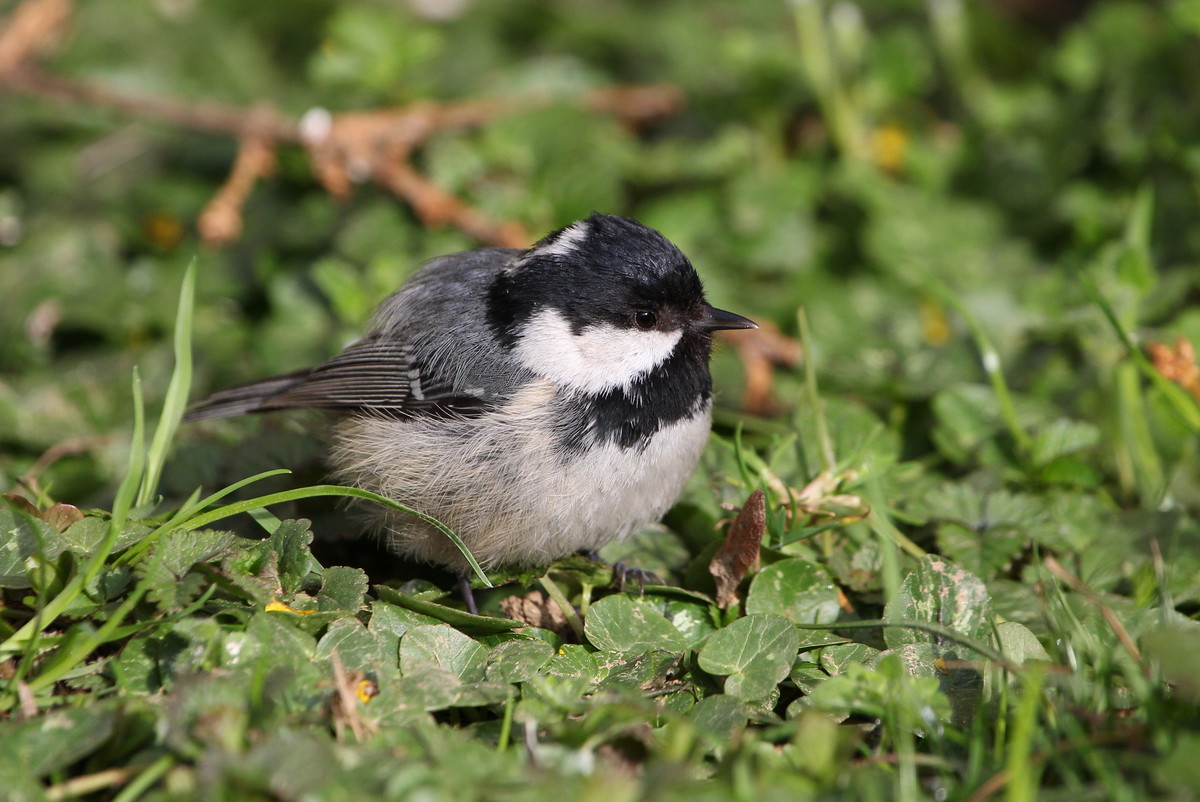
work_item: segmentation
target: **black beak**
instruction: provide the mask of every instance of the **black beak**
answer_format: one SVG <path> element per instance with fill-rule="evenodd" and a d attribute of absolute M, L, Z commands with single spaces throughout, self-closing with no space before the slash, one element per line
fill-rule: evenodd
<path fill-rule="evenodd" d="M 707 306 L 699 322 L 700 327 L 709 331 L 721 330 L 754 329 L 759 328 L 757 324 L 746 318 L 736 314 L 709 306 Z"/>

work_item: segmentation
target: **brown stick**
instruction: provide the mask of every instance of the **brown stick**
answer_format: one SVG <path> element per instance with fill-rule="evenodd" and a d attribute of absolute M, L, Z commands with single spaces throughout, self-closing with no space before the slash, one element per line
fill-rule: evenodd
<path fill-rule="evenodd" d="M 240 238 L 243 229 L 242 210 L 256 182 L 273 172 L 276 163 L 273 142 L 263 137 L 245 134 L 240 141 L 238 154 L 229 177 L 201 214 L 197 224 L 200 234 L 207 244 L 215 246 L 226 245 Z"/>
<path fill-rule="evenodd" d="M 52 75 L 35 68 L 24 68 L 7 75 L 0 74 L 0 87 L 56 101 L 106 108 L 131 116 L 160 120 L 196 130 L 239 135 L 257 135 L 284 142 L 300 143 L 300 135 L 296 122 L 273 114 L 204 102 L 192 103 L 170 99 L 126 94 L 98 85 Z"/>
<path fill-rule="evenodd" d="M 26 0 L 10 16 L 0 33 L 0 77 L 17 69 L 53 47 L 61 31 L 74 9 L 72 0 Z"/>
<path fill-rule="evenodd" d="M 516 222 L 494 221 L 445 191 L 413 169 L 409 163 L 400 161 L 382 163 L 376 177 L 379 183 L 410 203 L 417 214 L 427 226 L 453 225 L 476 239 L 502 247 L 519 248 L 527 247 L 531 240 L 527 232 Z"/>
<path fill-rule="evenodd" d="M 104 108 L 131 116 L 162 121 L 192 129 L 238 136 L 240 152 L 227 180 L 197 221 L 201 235 L 208 244 L 223 245 L 238 239 L 242 230 L 241 211 L 255 183 L 274 168 L 274 148 L 280 143 L 306 146 L 318 181 L 335 197 L 346 197 L 355 182 L 373 180 L 409 203 L 427 226 L 452 225 L 483 242 L 506 247 L 523 247 L 531 241 L 526 231 L 516 222 L 496 221 L 433 183 L 408 161 L 413 150 L 441 131 L 479 126 L 502 115 L 527 111 L 556 101 L 552 95 L 476 99 L 444 104 L 424 102 L 400 108 L 332 115 L 317 108 L 300 121 L 262 106 L 249 109 L 128 94 L 97 84 L 54 75 L 36 66 L 32 61 L 51 46 L 73 11 L 73 0 L 26 0 L 10 17 L 0 35 L 0 89 L 62 102 Z M 679 110 L 684 99 L 677 87 L 664 85 L 603 87 L 583 93 L 577 100 L 581 107 L 635 124 Z"/>

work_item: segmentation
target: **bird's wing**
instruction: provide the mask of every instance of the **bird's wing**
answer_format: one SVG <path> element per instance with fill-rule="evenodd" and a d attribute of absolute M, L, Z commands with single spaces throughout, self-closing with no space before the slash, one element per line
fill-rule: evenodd
<path fill-rule="evenodd" d="M 202 401 L 186 413 L 185 421 L 229 417 L 248 413 L 297 408 L 311 408 L 403 416 L 478 413 L 488 408 L 495 401 L 483 393 L 457 390 L 452 382 L 416 361 L 410 346 L 374 333 L 348 347 L 340 354 L 314 368 L 247 384 L 217 393 Z"/>
<path fill-rule="evenodd" d="M 479 249 L 432 260 L 377 309 L 374 330 L 333 358 L 311 369 L 279 376 L 222 391 L 198 403 L 184 418 L 188 421 L 227 417 L 254 412 L 293 408 L 315 408 L 398 416 L 477 414 L 498 405 L 524 379 L 521 369 L 487 333 L 481 321 L 486 320 L 485 297 L 495 274 L 521 252 L 503 249 Z"/>

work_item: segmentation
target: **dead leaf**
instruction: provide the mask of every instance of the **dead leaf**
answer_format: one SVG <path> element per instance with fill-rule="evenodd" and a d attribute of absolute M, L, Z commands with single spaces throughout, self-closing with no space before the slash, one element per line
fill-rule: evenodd
<path fill-rule="evenodd" d="M 11 493 L 7 493 L 2 496 L 9 504 L 19 511 L 35 517 L 40 517 L 40 512 L 35 504 L 24 497 Z"/>
<path fill-rule="evenodd" d="M 64 532 L 75 523 L 84 519 L 85 515 L 76 507 L 70 504 L 58 503 L 41 512 L 38 516 L 60 532 Z"/>
<path fill-rule="evenodd" d="M 565 615 L 555 601 L 539 591 L 533 591 L 524 596 L 510 596 L 500 600 L 500 607 L 505 616 L 513 620 L 520 621 L 530 626 L 549 630 L 569 641 L 574 641 L 576 637 Z"/>
<path fill-rule="evenodd" d="M 331 705 L 331 714 L 337 739 L 342 741 L 346 727 L 350 729 L 359 743 L 365 742 L 370 735 L 378 732 L 378 727 L 362 717 L 359 708 L 359 702 L 366 703 L 378 692 L 377 687 L 371 696 L 363 698 L 362 689 L 364 684 L 374 685 L 362 671 L 346 672 L 339 655 L 335 652 L 332 656 L 335 690 Z"/>
<path fill-rule="evenodd" d="M 736 590 L 740 582 L 757 564 L 766 523 L 766 510 L 765 495 L 761 489 L 756 489 L 751 494 L 731 525 L 724 541 L 709 565 L 709 570 L 716 582 L 718 606 L 723 609 L 738 601 Z"/>
<path fill-rule="evenodd" d="M 1159 373 L 1169 380 L 1179 385 L 1190 393 L 1196 401 L 1200 403 L 1200 368 L 1196 363 L 1196 353 L 1194 345 L 1184 337 L 1177 337 L 1173 348 L 1158 342 L 1148 343 L 1147 350 L 1154 367 Z"/>

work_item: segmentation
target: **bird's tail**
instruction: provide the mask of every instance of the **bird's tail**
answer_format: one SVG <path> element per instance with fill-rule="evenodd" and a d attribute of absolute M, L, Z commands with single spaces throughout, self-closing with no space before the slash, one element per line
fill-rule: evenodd
<path fill-rule="evenodd" d="M 237 416 L 253 412 L 284 408 L 293 405 L 284 403 L 273 403 L 280 396 L 303 382 L 310 372 L 308 369 L 278 376 L 227 389 L 214 394 L 194 405 L 183 417 L 183 422 L 189 422 Z"/>

